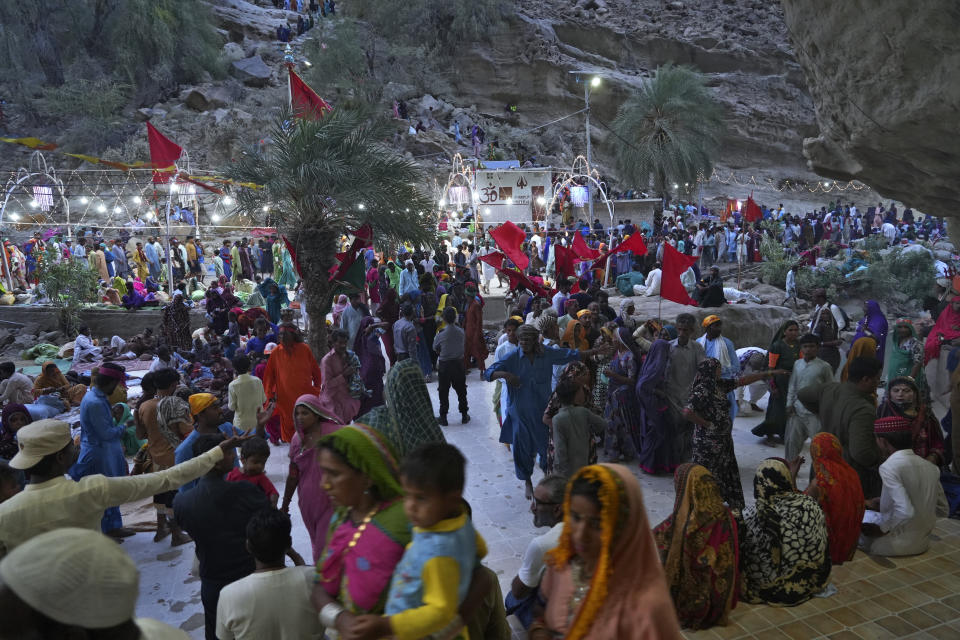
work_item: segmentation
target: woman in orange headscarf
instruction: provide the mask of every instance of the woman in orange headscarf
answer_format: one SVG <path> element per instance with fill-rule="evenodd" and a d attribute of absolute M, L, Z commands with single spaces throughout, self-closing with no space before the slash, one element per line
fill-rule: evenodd
<path fill-rule="evenodd" d="M 603 464 L 582 467 L 568 483 L 564 504 L 564 525 L 558 546 L 547 554 L 548 568 L 539 589 L 546 601 L 544 613 L 530 627 L 530 640 L 546 640 L 562 636 L 568 640 L 629 638 L 633 640 L 671 640 L 680 638 L 680 631 L 644 506 L 640 485 L 631 472 L 621 465 Z"/>
<path fill-rule="evenodd" d="M 675 475 L 676 499 L 673 514 L 654 529 L 654 534 L 664 566 L 667 582 L 682 627 L 693 629 L 705 629 L 717 624 L 726 624 L 728 614 L 736 605 L 739 592 L 739 553 L 736 522 L 731 512 L 724 504 L 722 494 L 716 480 L 704 466 L 686 463 L 677 468 Z"/>
<path fill-rule="evenodd" d="M 296 326 L 285 322 L 279 329 L 281 342 L 270 354 L 263 376 L 264 388 L 267 398 L 276 398 L 276 413 L 281 419 L 281 439 L 285 442 L 290 442 L 295 432 L 295 427 L 293 413 L 296 400 L 304 394 L 319 395 L 321 388 L 321 370 L 309 346 L 303 343 Z"/>
<path fill-rule="evenodd" d="M 855 358 L 864 357 L 876 358 L 877 350 L 877 343 L 875 339 L 871 337 L 861 337 L 855 341 L 847 355 L 846 363 L 842 371 L 841 378 L 841 382 L 846 382 L 848 378 L 850 364 Z"/>
<path fill-rule="evenodd" d="M 856 550 L 864 511 L 864 496 L 859 478 L 855 470 L 843 459 L 841 443 L 835 435 L 822 431 L 812 439 L 810 447 L 814 477 L 804 492 L 818 501 L 825 515 L 829 541 L 829 552 L 833 566 L 851 560 Z"/>
<path fill-rule="evenodd" d="M 587 330 L 586 323 L 589 321 L 590 311 L 586 309 L 578 311 L 576 320 L 571 320 L 567 323 L 566 328 L 560 340 L 561 346 L 572 349 L 585 350 L 590 350 L 589 341 L 587 337 Z"/>

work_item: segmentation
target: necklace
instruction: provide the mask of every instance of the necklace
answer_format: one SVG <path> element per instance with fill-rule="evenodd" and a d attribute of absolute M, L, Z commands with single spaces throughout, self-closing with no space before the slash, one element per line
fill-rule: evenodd
<path fill-rule="evenodd" d="M 344 549 L 343 553 L 345 556 L 347 552 L 356 546 L 360 537 L 364 532 L 371 521 L 378 511 L 378 506 L 374 506 L 363 519 L 358 527 L 351 540 Z"/>

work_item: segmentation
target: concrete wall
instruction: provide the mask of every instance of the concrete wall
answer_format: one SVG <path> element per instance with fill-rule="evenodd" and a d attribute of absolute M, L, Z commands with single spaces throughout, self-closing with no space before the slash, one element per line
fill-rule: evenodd
<path fill-rule="evenodd" d="M 160 330 L 161 318 L 159 309 L 143 309 L 135 311 L 108 309 L 90 309 L 80 312 L 81 320 L 89 326 L 94 337 L 118 335 L 125 338 L 141 332 L 148 326 L 156 331 Z M 56 315 L 51 307 L 40 305 L 0 306 L 0 327 L 10 322 L 45 331 L 53 331 L 58 329 Z M 190 312 L 191 328 L 195 329 L 207 324 L 203 313 Z"/>

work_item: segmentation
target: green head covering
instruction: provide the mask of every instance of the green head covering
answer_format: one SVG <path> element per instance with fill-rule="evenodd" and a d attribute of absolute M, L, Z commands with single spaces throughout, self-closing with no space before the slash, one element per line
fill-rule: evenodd
<path fill-rule="evenodd" d="M 342 456 L 353 467 L 368 477 L 376 488 L 380 499 L 388 500 L 402 495 L 402 489 L 399 482 L 397 457 L 393 446 L 383 434 L 365 424 L 351 424 L 321 438 L 318 444 L 329 446 Z"/>
<path fill-rule="evenodd" d="M 446 442 L 445 438 L 437 422 L 420 365 L 414 359 L 407 359 L 394 365 L 387 375 L 385 386 L 386 406 L 377 407 L 368 413 L 356 419 L 357 423 L 367 425 L 385 436 L 394 446 L 400 459 L 421 445 L 430 442 Z"/>

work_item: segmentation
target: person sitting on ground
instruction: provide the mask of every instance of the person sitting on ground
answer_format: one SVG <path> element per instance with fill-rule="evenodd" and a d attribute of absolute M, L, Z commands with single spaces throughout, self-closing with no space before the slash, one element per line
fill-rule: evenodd
<path fill-rule="evenodd" d="M 34 381 L 22 372 L 18 372 L 14 363 L 7 361 L 0 364 L 0 404 L 25 404 L 32 403 L 34 399 L 33 393 Z"/>
<path fill-rule="evenodd" d="M 545 604 L 542 612 L 530 627 L 529 640 L 540 640 L 561 637 L 571 640 L 590 638 L 629 638 L 649 640 L 679 640 L 681 635 L 644 507 L 640 485 L 635 476 L 625 467 L 613 464 L 602 464 L 581 468 L 569 483 L 564 503 L 564 523 L 558 546 L 546 554 L 548 567 L 540 586 L 540 598 Z"/>
<path fill-rule="evenodd" d="M 599 415 L 584 406 L 587 402 L 584 387 L 576 382 L 566 379 L 557 384 L 556 392 L 562 406 L 553 418 L 552 422 L 554 449 L 554 472 L 564 478 L 569 478 L 581 468 L 589 464 L 591 441 L 605 433 L 606 421 Z"/>
<path fill-rule="evenodd" d="M 256 512 L 249 520 L 246 527 L 246 547 L 253 556 L 256 568 L 253 573 L 224 587 L 217 604 L 216 635 L 219 640 L 259 640 L 263 638 L 273 638 L 279 640 L 321 640 L 324 636 L 324 630 L 310 601 L 310 592 L 313 582 L 313 567 L 304 565 L 302 559 L 291 567 L 285 567 L 285 555 L 292 546 L 290 517 L 272 507 Z"/>
<path fill-rule="evenodd" d="M 96 346 L 90 335 L 90 329 L 85 325 L 81 325 L 78 329 L 78 334 L 74 341 L 73 363 L 93 362 L 102 360 L 103 356 L 103 351 L 100 347 Z"/>
<path fill-rule="evenodd" d="M 810 447 L 813 478 L 804 492 L 818 501 L 824 513 L 829 537 L 830 558 L 834 566 L 852 560 L 856 550 L 864 509 L 864 497 L 856 471 L 842 458 L 842 448 L 836 436 L 828 433 L 818 433 L 813 437 Z M 802 457 L 790 464 L 795 476 L 803 461 Z"/>
<path fill-rule="evenodd" d="M 143 499 L 175 488 L 204 474 L 223 458 L 223 449 L 233 449 L 238 439 L 224 441 L 220 450 L 215 450 L 188 462 L 160 472 L 133 476 L 109 477 L 98 474 L 86 476 L 79 481 L 74 481 L 65 475 L 77 458 L 78 450 L 72 438 L 69 423 L 48 419 L 32 423 L 20 429 L 17 435 L 20 451 L 10 462 L 10 466 L 24 471 L 32 490 L 22 492 L 0 505 L 0 557 L 36 535 L 56 528 L 76 526 L 99 532 L 104 509 Z"/>
<path fill-rule="evenodd" d="M 718 624 L 726 624 L 729 613 L 736 605 L 739 596 L 738 535 L 737 523 L 728 507 L 723 502 L 723 495 L 716 480 L 705 467 L 691 463 L 684 463 L 677 468 L 674 483 L 676 496 L 673 513 L 653 530 L 671 594 L 681 627 L 692 629 L 705 629 Z"/>
<path fill-rule="evenodd" d="M 535 527 L 551 527 L 547 532 L 532 539 L 524 553 L 521 566 L 511 585 L 511 590 L 505 601 L 507 615 L 515 615 L 524 628 L 528 628 L 532 622 L 539 586 L 546 568 L 545 553 L 557 546 L 563 527 L 563 507 L 566 479 L 553 474 L 542 479 L 535 487 L 531 507 Z"/>
<path fill-rule="evenodd" d="M 439 631 L 455 631 L 465 625 L 457 610 L 467 595 L 476 566 L 486 553 L 486 545 L 464 510 L 462 494 L 465 482 L 466 461 L 458 449 L 446 443 L 428 443 L 408 454 L 401 463 L 400 476 L 405 497 L 404 510 L 413 528 L 413 538 L 396 567 L 386 603 L 384 616 L 370 615 L 358 616 L 353 629 L 358 636 L 383 637 L 392 635 L 400 640 L 422 638 Z"/>
<path fill-rule="evenodd" d="M 769 458 L 759 465 L 754 480 L 755 505 L 744 510 L 740 544 L 742 579 L 742 599 L 748 603 L 793 606 L 806 601 L 825 588 L 829 579 L 831 568 L 826 520 L 823 512 L 815 499 L 797 491 L 793 478 L 794 474 L 785 462 L 777 458 Z"/>
<path fill-rule="evenodd" d="M 244 442 L 240 450 L 241 467 L 232 469 L 227 475 L 226 480 L 230 482 L 248 482 L 256 486 L 268 497 L 272 506 L 276 507 L 280 494 L 265 473 L 265 467 L 270 455 L 270 446 L 262 437 L 254 436 Z"/>
<path fill-rule="evenodd" d="M 48 361 L 43 364 L 41 373 L 34 381 L 32 392 L 35 398 L 59 392 L 61 398 L 73 406 L 79 406 L 87 389 L 85 385 L 71 383 L 60 370 L 56 363 L 52 361 Z"/>
<path fill-rule="evenodd" d="M 139 571 L 131 558 L 113 542 L 98 533 L 74 527 L 65 527 L 39 535 L 11 552 L 0 564 L 0 619 L 4 620 L 3 637 L 10 638 L 108 638 L 116 640 L 152 639 L 179 640 L 189 638 L 184 632 L 152 619 L 134 618 L 139 591 Z"/>
<path fill-rule="evenodd" d="M 6 460 L 0 459 L 0 504 L 13 497 L 22 490 L 22 473 L 11 467 Z"/>
<path fill-rule="evenodd" d="M 204 611 L 206 640 L 217 640 L 216 629 L 217 608 L 220 592 L 227 585 L 254 572 L 256 565 L 246 543 L 246 529 L 252 515 L 271 506 L 269 500 L 259 488 L 247 482 L 226 482 L 223 476 L 235 467 L 235 450 L 231 447 L 199 482 L 195 488 L 178 494 L 174 501 L 174 515 L 176 523 L 194 539 L 201 583 L 201 599 Z M 212 449 L 222 449 L 223 434 L 202 434 L 192 442 L 194 457 L 200 457 Z"/>
<path fill-rule="evenodd" d="M 918 456 L 913 449 L 913 430 L 910 422 L 903 417 L 888 417 L 876 420 L 874 428 L 877 445 L 884 460 L 879 468 L 882 485 L 880 497 L 866 501 L 867 510 L 864 514 L 859 547 L 867 553 L 880 556 L 904 556 L 920 554 L 928 550 L 936 519 L 948 515 L 947 503 L 940 481 L 940 471 L 936 465 Z"/>
<path fill-rule="evenodd" d="M 885 399 L 878 408 L 877 417 L 901 417 L 910 422 L 913 435 L 913 449 L 916 454 L 939 467 L 943 467 L 947 461 L 944 439 L 940 424 L 930 407 L 925 401 L 917 384 L 911 377 L 901 376 L 890 381 Z"/>

